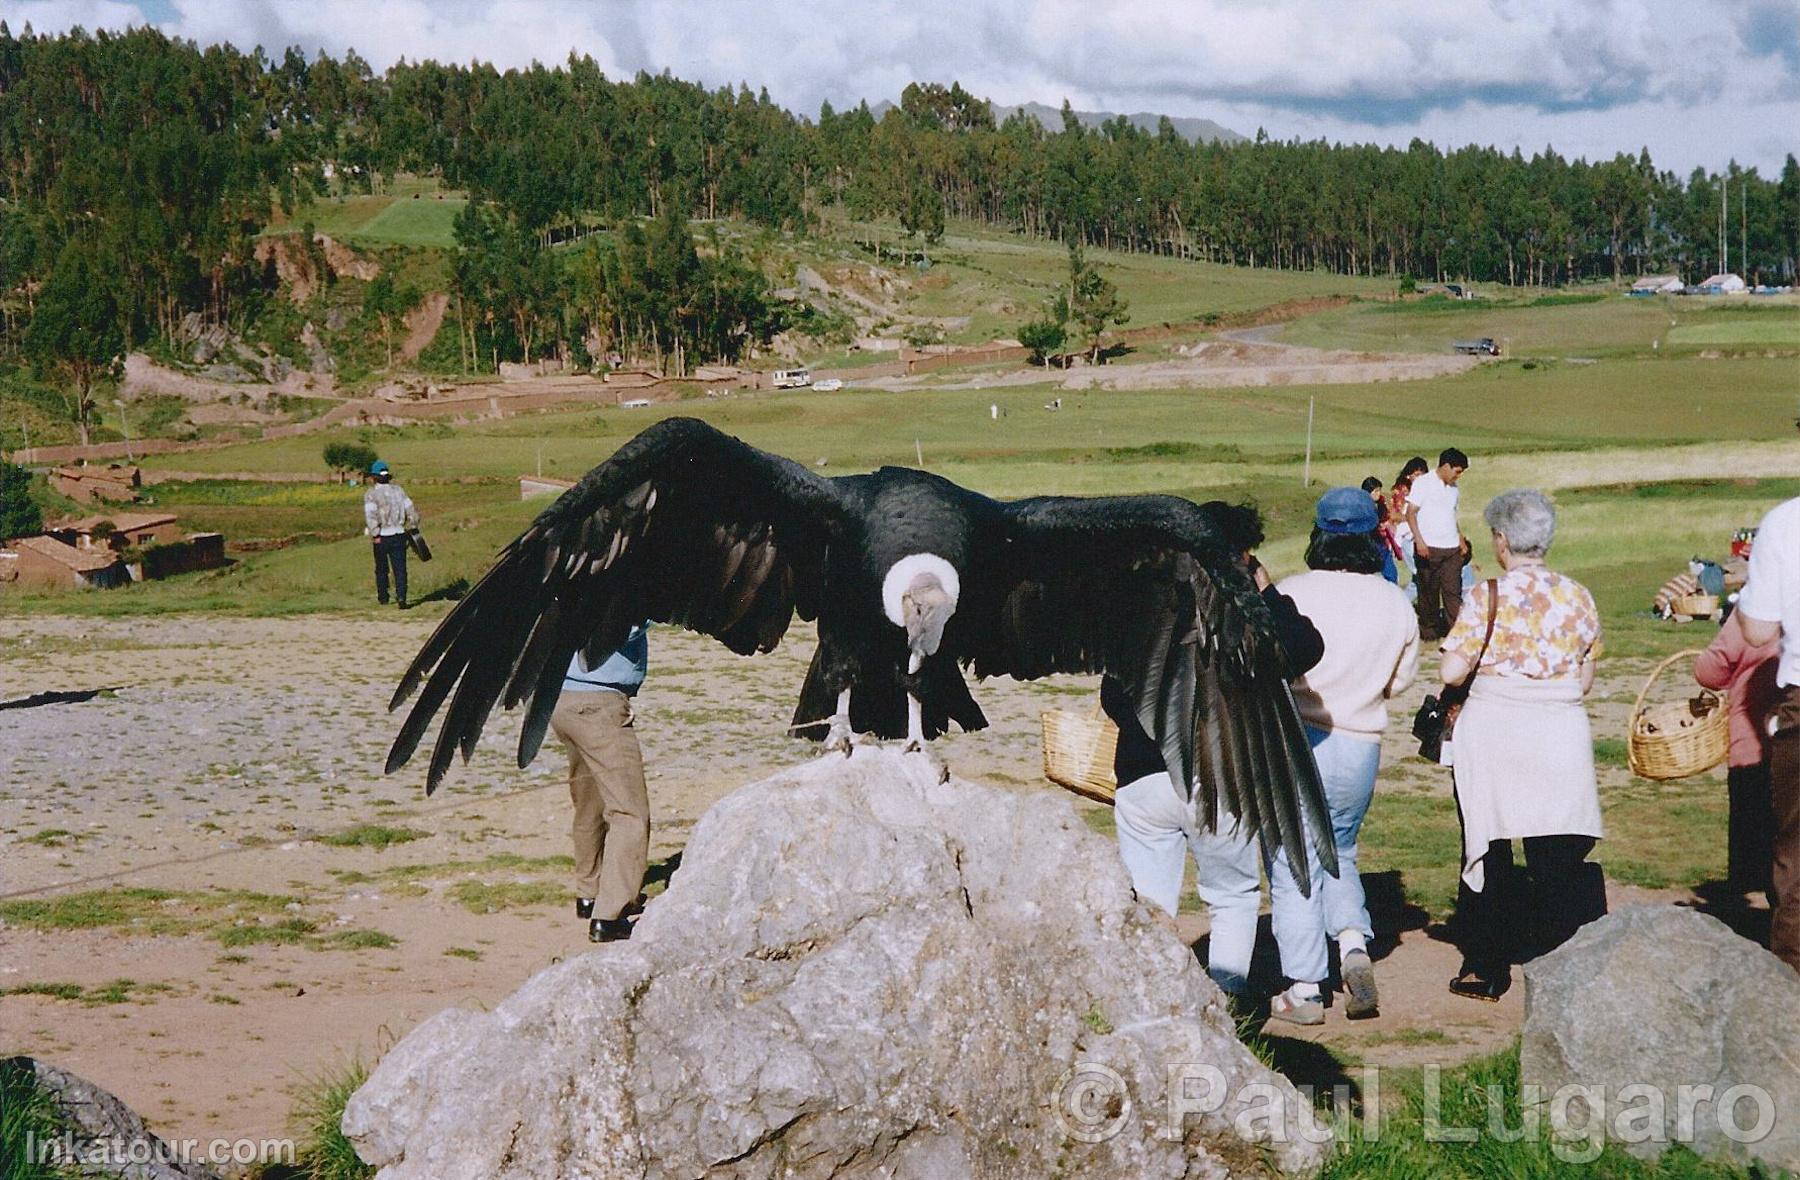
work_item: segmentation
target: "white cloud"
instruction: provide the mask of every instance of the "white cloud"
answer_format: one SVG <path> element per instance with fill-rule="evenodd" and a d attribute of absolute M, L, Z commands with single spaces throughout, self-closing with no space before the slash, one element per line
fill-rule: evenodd
<path fill-rule="evenodd" d="M 379 69 L 398 59 L 489 60 L 502 67 L 561 62 L 571 49 L 592 55 L 611 76 L 662 70 L 712 86 L 747 84 L 810 116 L 822 102 L 893 99 L 909 80 L 952 81 L 1005 103 L 1070 99 L 1079 107 L 1205 116 L 1241 130 L 1403 144 L 1417 134 L 1446 146 L 1475 141 L 1534 151 L 1549 142 L 1568 155 L 1603 156 L 1648 145 L 1659 165 L 1681 171 L 1735 159 L 1773 171 L 1800 137 L 1800 0 L 1717 0 L 1701 9 L 1689 0 L 1182 0 L 802 0 L 384 0 L 139 0 L 14 0 L 13 6 L 41 30 L 152 19 L 174 34 L 276 50 L 292 43 L 339 53 L 352 46 Z"/>

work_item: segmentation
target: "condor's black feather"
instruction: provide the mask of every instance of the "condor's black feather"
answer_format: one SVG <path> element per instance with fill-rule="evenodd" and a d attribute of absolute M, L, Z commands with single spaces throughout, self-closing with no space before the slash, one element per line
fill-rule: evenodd
<path fill-rule="evenodd" d="M 457 753 L 469 757 L 495 704 L 526 708 L 518 760 L 529 762 L 545 736 L 569 660 L 577 650 L 603 656 L 646 618 L 710 634 L 741 655 L 773 649 L 796 615 L 818 620 L 820 641 L 793 722 L 815 738 L 841 690 L 851 689 L 852 719 L 885 737 L 902 736 L 909 693 L 921 702 L 928 734 L 986 724 L 958 669 L 1029 679 L 1057 673 L 1106 673 L 1124 685 L 1175 781 L 1200 792 L 1200 812 L 1215 826 L 1225 810 L 1272 850 L 1289 850 L 1302 889 L 1309 887 L 1303 847 L 1310 827 L 1321 862 L 1336 871 L 1319 777 L 1288 686 L 1291 675 L 1270 614 L 1205 508 L 1175 497 L 1046 498 L 1000 503 L 923 472 L 887 467 L 871 474 L 826 478 L 690 419 L 673 418 L 642 431 L 540 514 L 439 626 L 401 677 L 391 708 L 419 693 L 389 752 L 388 771 L 407 763 L 442 710 L 425 786 L 435 791 Z M 909 674 L 904 632 L 884 615 L 880 589 L 886 569 L 913 553 L 931 553 L 955 567 L 962 590 L 937 652 Z"/>

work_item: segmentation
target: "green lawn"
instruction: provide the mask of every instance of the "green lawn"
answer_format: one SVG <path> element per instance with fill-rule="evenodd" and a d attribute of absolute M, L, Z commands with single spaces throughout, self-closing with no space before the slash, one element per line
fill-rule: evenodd
<path fill-rule="evenodd" d="M 1755 304 L 1715 304 L 1690 300 L 1668 301 L 1609 296 L 1593 302 L 1560 305 L 1552 300 L 1492 300 L 1454 301 L 1435 297 L 1395 304 L 1358 304 L 1289 324 L 1280 338 L 1291 343 L 1353 350 L 1442 353 L 1457 339 L 1487 336 L 1502 342 L 1507 355 L 1529 358 L 1574 356 L 1582 358 L 1645 357 L 1673 346 L 1766 345 L 1772 347 L 1800 347 L 1800 302 L 1784 299 Z"/>
<path fill-rule="evenodd" d="M 900 310 L 909 315 L 969 317 L 969 327 L 949 333 L 951 342 L 974 343 L 1013 336 L 1067 280 L 1067 249 L 1057 242 L 1029 239 L 957 221 L 941 243 L 929 248 L 930 268 L 900 268 L 906 286 L 890 295 Z M 1393 294 L 1394 280 L 1309 272 L 1238 268 L 1147 254 L 1091 249 L 1086 254 L 1119 289 L 1131 310 L 1127 328 L 1190 322 L 1212 315 L 1249 311 L 1290 300 L 1323 296 L 1378 298 Z M 888 247 L 922 248 L 918 239 L 906 240 L 895 223 L 848 223 L 829 214 L 817 240 L 787 246 L 792 261 L 827 267 L 834 263 L 872 264 L 874 256 L 854 250 L 850 243 L 878 238 Z"/>

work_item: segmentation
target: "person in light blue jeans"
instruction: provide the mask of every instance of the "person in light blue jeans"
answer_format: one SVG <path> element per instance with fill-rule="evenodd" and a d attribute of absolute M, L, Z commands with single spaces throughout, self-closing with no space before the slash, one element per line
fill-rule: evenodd
<path fill-rule="evenodd" d="M 1257 932 L 1260 897 L 1259 843 L 1243 835 L 1236 817 L 1222 812 L 1215 827 L 1202 818 L 1196 805 L 1199 794 L 1178 791 L 1166 768 L 1161 750 L 1139 722 L 1129 693 L 1111 676 L 1101 686 L 1101 708 L 1120 730 L 1115 753 L 1115 825 L 1122 858 L 1138 895 L 1172 915 L 1177 915 L 1187 856 L 1193 856 L 1198 892 L 1211 914 L 1207 971 L 1239 1008 L 1248 1006 L 1249 973 Z M 1213 502 L 1204 507 L 1216 514 L 1222 531 L 1243 561 L 1273 616 L 1278 637 L 1293 669 L 1311 668 L 1324 650 L 1317 630 L 1296 609 L 1292 601 L 1272 587 L 1267 574 L 1249 553 L 1263 540 L 1260 519 L 1253 508 Z M 1329 965 L 1323 943 L 1279 932 L 1284 974 L 1321 982 Z M 1291 876 L 1270 886 L 1278 897 L 1298 890 Z M 1297 915 L 1299 907 L 1284 903 L 1280 912 Z M 1287 958 L 1291 946 L 1298 957 Z"/>
<path fill-rule="evenodd" d="M 1239 1000 L 1247 999 L 1251 964 L 1258 928 L 1261 877 L 1259 843 L 1240 834 L 1237 818 L 1222 812 L 1217 832 L 1200 825 L 1193 801 L 1182 798 L 1165 770 L 1137 778 L 1119 789 L 1115 797 L 1115 823 L 1122 857 L 1138 894 L 1174 915 L 1178 909 L 1187 853 L 1192 855 L 1196 871 L 1196 891 L 1211 915 L 1207 972 L 1222 989 Z M 1329 965 L 1324 941 L 1305 937 L 1312 924 L 1302 913 L 1305 903 L 1291 874 L 1270 877 L 1278 946 L 1282 948 L 1282 971 L 1290 977 L 1321 981 L 1327 976 Z M 1316 886 L 1323 874 L 1315 879 L 1314 898 L 1323 892 Z M 1300 925 L 1284 931 L 1283 921 Z"/>
<path fill-rule="evenodd" d="M 1416 676 L 1419 644 L 1418 620 L 1404 593 L 1382 578 L 1378 518 L 1366 493 L 1354 487 L 1328 490 L 1316 506 L 1314 531 L 1305 557 L 1310 571 L 1283 580 L 1278 586 L 1315 625 L 1324 639 L 1324 656 L 1295 683 L 1295 695 L 1321 775 L 1339 863 L 1339 875 L 1330 878 L 1311 865 L 1313 879 L 1322 883 L 1310 899 L 1275 883 L 1292 880 L 1291 866 L 1279 856 L 1270 865 L 1273 923 L 1284 961 L 1326 951 L 1326 938 L 1336 939 L 1347 999 L 1346 1012 L 1352 1019 L 1377 1015 L 1378 999 L 1368 945 L 1374 933 L 1358 868 L 1358 836 L 1371 802 L 1379 766 L 1381 735 L 1387 724 L 1386 700 L 1408 687 Z M 1300 980 L 1272 1004 L 1272 1015 L 1304 1024 L 1323 1020 L 1323 996 Z"/>

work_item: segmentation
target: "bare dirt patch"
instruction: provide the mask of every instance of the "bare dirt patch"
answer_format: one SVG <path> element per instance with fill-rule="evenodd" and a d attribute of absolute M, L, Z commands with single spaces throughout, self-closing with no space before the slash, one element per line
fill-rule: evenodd
<path fill-rule="evenodd" d="M 420 765 L 384 778 L 380 763 L 398 722 L 385 708 L 397 675 L 436 621 L 429 610 L 368 612 L 281 620 L 186 616 L 131 620 L 17 618 L 0 641 L 0 696 L 123 684 L 121 692 L 84 703 L 0 712 L 0 903 L 43 903 L 0 930 L 0 1050 L 37 1053 L 113 1089 L 168 1137 L 284 1134 L 295 1082 L 357 1054 L 369 1060 L 410 1027 L 448 1005 L 494 1005 L 540 969 L 588 947 L 568 904 L 566 765 L 554 743 L 524 772 L 512 765 L 518 718 L 501 718 L 434 799 L 424 798 Z M 687 633 L 659 629 L 652 640 L 652 673 L 638 704 L 653 807 L 653 862 L 679 851 L 698 816 L 723 794 L 817 750 L 782 735 L 815 640 L 799 626 L 774 654 L 747 660 Z M 1523 1017 L 1520 989 L 1496 1006 L 1456 1002 L 1443 991 L 1457 957 L 1450 946 L 1416 927 L 1378 964 L 1385 1005 L 1381 1019 L 1350 1025 L 1335 1008 L 1324 1026 L 1304 1034 L 1372 1062 L 1452 1061 L 1505 1044 Z M 1092 682 L 1066 677 L 1032 684 L 996 681 L 974 687 L 993 728 L 946 738 L 936 748 L 961 776 L 1021 790 L 1050 790 L 1041 777 L 1039 715 L 1045 707 L 1089 707 Z M 1443 773 L 1402 761 L 1408 744 L 1392 737 L 1382 789 L 1448 789 Z M 1616 724 L 1641 670 L 1621 667 L 1596 692 L 1598 728 Z M 1183 915 L 1184 934 L 1201 937 L 1204 917 Z M 1394 711 L 1408 716 L 1420 689 Z"/>

